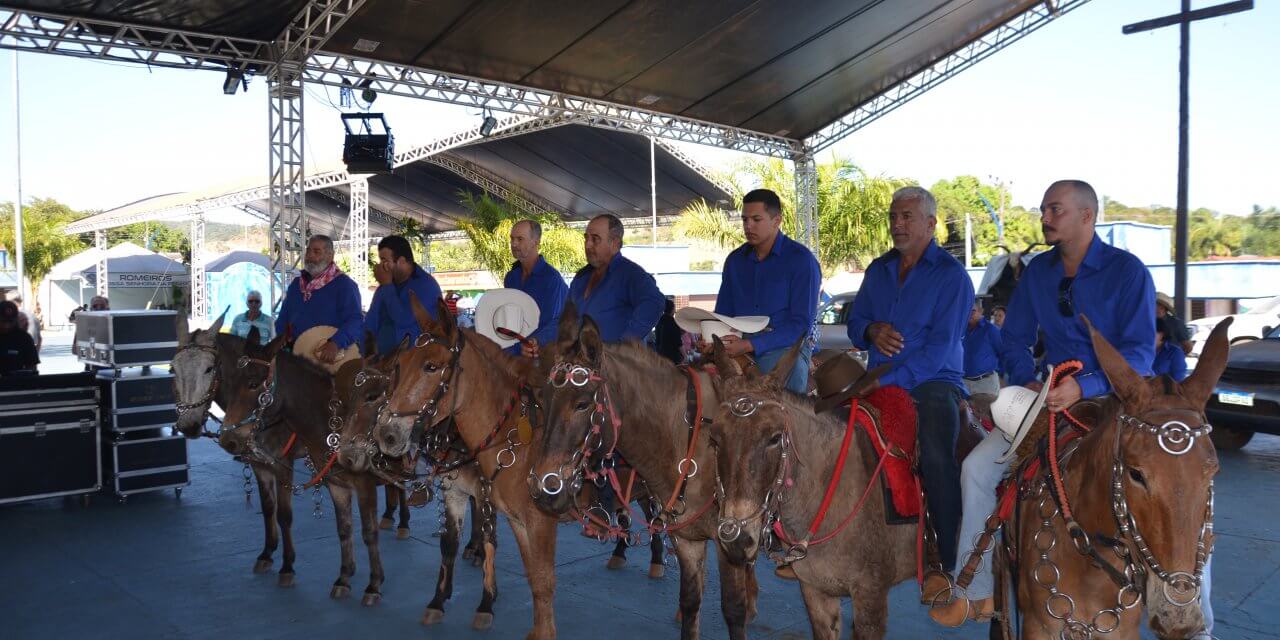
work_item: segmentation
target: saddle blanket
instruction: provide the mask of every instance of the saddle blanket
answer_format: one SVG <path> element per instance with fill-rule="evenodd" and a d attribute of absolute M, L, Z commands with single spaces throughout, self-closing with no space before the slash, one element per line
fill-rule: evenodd
<path fill-rule="evenodd" d="M 920 491 L 918 481 L 912 470 L 916 448 L 917 416 L 914 402 L 905 390 L 896 386 L 878 388 L 860 402 L 871 405 L 880 420 L 858 419 L 871 442 L 878 461 L 887 454 L 891 458 L 885 463 L 882 480 L 891 498 L 886 504 L 892 507 L 886 515 L 887 522 L 891 524 L 914 521 L 920 512 Z M 850 405 L 846 404 L 840 408 L 838 415 L 847 423 L 849 417 Z"/>

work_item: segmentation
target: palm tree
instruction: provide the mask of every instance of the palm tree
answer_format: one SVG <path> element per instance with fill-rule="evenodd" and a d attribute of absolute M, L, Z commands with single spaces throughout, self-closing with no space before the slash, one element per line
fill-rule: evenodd
<path fill-rule="evenodd" d="M 1222 217 L 1215 216 L 1199 220 L 1193 220 L 1188 236 L 1189 254 L 1194 259 L 1201 259 L 1209 257 L 1225 257 L 1233 255 L 1236 247 L 1240 247 L 1242 243 L 1241 224 L 1229 224 L 1227 220 Z"/>
<path fill-rule="evenodd" d="M 731 249 L 742 244 L 745 240 L 741 226 L 730 220 L 724 211 L 715 208 L 702 200 L 696 200 L 688 205 L 682 212 L 673 226 L 673 231 L 677 237 L 681 236 L 722 249 Z"/>
<path fill-rule="evenodd" d="M 459 220 L 458 227 L 467 235 L 478 262 L 500 279 L 510 268 L 513 261 L 509 246 L 510 230 L 516 222 L 531 217 L 542 225 L 541 251 L 547 262 L 563 273 L 573 273 L 586 264 L 581 234 L 565 226 L 557 213 L 547 211 L 535 216 L 519 214 L 517 208 L 510 206 L 487 193 L 477 196 L 467 191 L 460 191 L 458 195 L 460 204 L 471 214 L 469 219 Z"/>

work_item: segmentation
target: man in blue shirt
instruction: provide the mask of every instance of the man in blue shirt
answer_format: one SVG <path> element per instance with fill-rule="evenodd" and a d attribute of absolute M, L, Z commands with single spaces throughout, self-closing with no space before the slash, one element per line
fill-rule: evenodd
<path fill-rule="evenodd" d="M 1025 269 L 1012 296 L 1001 333 L 1000 359 L 1011 384 L 1041 390 L 1031 351 L 1039 335 L 1044 335 L 1045 363 L 1054 366 L 1071 359 L 1083 362 L 1083 370 L 1059 383 L 1045 398 L 1048 410 L 1059 412 L 1081 399 L 1110 393 L 1111 387 L 1095 356 L 1089 331 L 1079 317 L 1083 313 L 1141 376 L 1150 375 L 1155 343 L 1153 317 L 1154 290 L 1150 273 L 1136 256 L 1102 242 L 1094 232 L 1099 199 L 1091 186 L 1080 180 L 1062 180 L 1051 185 L 1044 195 L 1041 207 L 1043 238 L 1054 248 L 1034 258 Z M 995 488 L 1013 460 L 998 462 L 1010 445 L 1003 433 L 994 429 L 964 461 L 962 475 L 964 519 L 959 538 L 965 545 L 971 544 L 996 506 Z M 929 612 L 936 621 L 952 627 L 992 609 L 992 572 L 979 571 L 963 597 Z M 958 572 L 969 553 L 955 566 Z"/>
<path fill-rule="evenodd" d="M 569 298 L 582 316 L 591 316 L 599 328 L 604 342 L 613 343 L 629 340 L 644 340 L 655 326 L 663 311 L 665 299 L 657 287 L 654 278 L 638 265 L 620 254 L 624 229 L 620 219 L 611 214 L 602 214 L 592 219 L 585 230 L 584 245 L 588 265 L 578 271 L 569 286 Z"/>
<path fill-rule="evenodd" d="M 1167 375 L 1176 381 L 1183 381 L 1188 375 L 1186 360 L 1186 355 L 1182 347 L 1177 341 L 1180 336 L 1180 329 L 1174 316 L 1162 316 L 1155 321 L 1156 333 L 1156 349 L 1152 367 L 1152 374 L 1156 376 Z"/>
<path fill-rule="evenodd" d="M 768 189 L 757 189 L 744 195 L 742 218 L 746 243 L 729 254 L 725 261 L 715 312 L 730 316 L 769 316 L 769 326 L 765 331 L 740 338 L 732 335 L 722 338 L 726 352 L 731 357 L 754 352 L 757 365 L 764 374 L 772 371 L 786 351 L 802 337 L 810 334 L 816 315 L 821 276 L 818 262 L 809 250 L 780 232 L 782 209 L 779 197 Z M 807 393 L 812 351 L 803 349 L 787 380 L 787 388 L 796 393 Z"/>
<path fill-rule="evenodd" d="M 976 403 L 988 406 L 996 399 L 1000 389 L 999 372 L 999 351 L 1001 344 L 1001 330 L 983 316 L 981 301 L 975 300 L 968 322 L 967 328 L 963 341 L 965 382 L 972 400 Z"/>
<path fill-rule="evenodd" d="M 530 343 L 518 343 L 507 349 L 510 353 L 535 358 L 539 355 L 540 347 L 554 340 L 563 306 L 568 294 L 568 288 L 561 274 L 540 255 L 541 225 L 535 220 L 522 220 L 515 223 L 510 232 L 510 249 L 516 262 L 504 278 L 504 287 L 522 291 L 532 297 L 539 309 L 539 321 L 536 330 L 528 336 Z"/>
<path fill-rule="evenodd" d="M 326 235 L 315 235 L 309 239 L 304 260 L 304 270 L 289 286 L 276 319 L 276 335 L 288 333 L 291 341 L 307 330 L 317 326 L 333 326 L 338 330 L 320 349 L 317 355 L 323 362 L 334 362 L 340 351 L 352 344 L 360 345 L 362 336 L 363 315 L 358 286 L 349 277 L 338 270 L 334 260 L 333 241 Z"/>
<path fill-rule="evenodd" d="M 379 285 L 373 297 L 364 326 L 364 330 L 374 335 L 379 353 L 390 353 L 406 338 L 413 340 L 419 335 L 420 329 L 412 311 L 410 293 L 415 294 L 421 304 L 432 318 L 438 320 L 437 316 L 441 290 L 435 278 L 416 264 L 411 246 L 405 237 L 397 235 L 385 236 L 378 244 L 379 263 L 375 266 L 374 275 Z"/>
<path fill-rule="evenodd" d="M 964 394 L 962 337 L 974 298 L 973 282 L 958 261 L 935 244 L 934 233 L 937 224 L 935 199 L 928 190 L 912 186 L 896 191 L 888 215 L 894 248 L 871 263 L 849 314 L 848 334 L 854 345 L 870 351 L 868 370 L 887 363 L 893 367 L 879 379 L 879 385 L 895 385 L 909 391 L 917 407 L 920 469 L 944 567 L 953 565 L 957 551 L 956 533 L 960 522 L 959 468 L 955 460 L 955 448 L 960 426 L 959 403 Z M 938 585 L 926 580 L 924 600 L 929 601 L 946 585 Z"/>

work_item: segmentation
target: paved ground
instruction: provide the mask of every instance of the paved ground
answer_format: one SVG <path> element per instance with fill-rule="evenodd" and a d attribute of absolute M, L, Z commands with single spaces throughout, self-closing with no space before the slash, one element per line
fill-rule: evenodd
<path fill-rule="evenodd" d="M 428 629 L 417 624 L 435 578 L 439 560 L 435 505 L 413 512 L 413 537 L 402 541 L 384 535 L 381 547 L 387 575 L 382 603 L 374 609 L 361 608 L 358 597 L 367 579 L 364 549 L 357 540 L 358 573 L 352 584 L 356 597 L 334 602 L 327 597 L 339 563 L 331 504 L 323 497 L 323 518 L 311 518 L 311 497 L 295 499 L 298 586 L 288 590 L 276 587 L 274 575 L 253 575 L 250 570 L 263 538 L 256 498 L 246 505 L 240 468 L 210 441 L 191 443 L 192 483 L 178 500 L 171 492 L 135 495 L 124 505 L 98 495 L 86 509 L 75 500 L 56 500 L 0 508 L 0 638 L 321 638 L 361 636 L 415 638 L 521 638 L 531 622 L 529 593 L 509 530 L 501 526 L 496 627 L 485 633 L 470 630 L 471 614 L 480 598 L 479 570 L 462 563 L 444 624 Z M 1214 597 L 1220 639 L 1280 638 L 1280 610 L 1271 599 L 1280 595 L 1280 438 L 1259 436 L 1243 451 L 1221 453 L 1222 471 L 1218 479 Z M 580 537 L 572 526 L 563 527 L 558 548 L 557 624 L 562 638 L 624 638 L 677 637 L 678 571 L 673 562 L 662 580 L 647 579 L 647 553 L 632 552 L 630 567 L 610 572 L 603 567 L 611 548 Z M 758 638 L 806 638 L 809 629 L 797 587 L 761 570 L 761 616 L 749 631 Z M 985 629 L 941 630 L 930 623 L 910 584 L 892 592 L 890 638 L 986 638 Z M 713 561 L 702 630 L 706 638 L 725 638 Z"/>

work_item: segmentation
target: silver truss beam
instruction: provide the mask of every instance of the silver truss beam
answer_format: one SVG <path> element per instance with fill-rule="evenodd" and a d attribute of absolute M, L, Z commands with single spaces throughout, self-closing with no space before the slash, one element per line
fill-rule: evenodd
<path fill-rule="evenodd" d="M 303 114 L 302 84 L 300 75 L 290 70 L 288 61 L 281 61 L 269 79 L 268 93 L 270 142 L 269 149 L 269 208 L 272 263 L 271 309 L 276 310 L 278 302 L 285 293 L 278 284 L 288 282 L 291 274 L 301 268 L 308 232 L 308 221 L 305 210 Z"/>
<path fill-rule="evenodd" d="M 429 234 L 426 238 L 431 241 L 448 241 L 465 240 L 469 238 L 464 231 L 455 230 Z M 621 217 L 624 228 L 648 229 L 652 223 L 652 218 L 646 215 L 639 217 Z M 658 227 L 664 227 L 672 225 L 679 219 L 679 215 L 658 216 Z M 589 220 L 565 221 L 565 226 L 572 229 L 583 230 L 589 224 Z M 742 215 L 737 211 L 725 211 L 726 214 L 731 221 L 740 221 Z"/>
<path fill-rule="evenodd" d="M 800 236 L 798 240 L 817 255 L 819 250 L 818 243 L 818 213 L 817 209 L 818 190 L 816 164 L 812 155 L 806 154 L 798 157 L 794 160 L 795 171 L 796 211 L 797 226 Z"/>
<path fill-rule="evenodd" d="M 338 29 L 364 4 L 366 0 L 309 0 L 307 4 L 283 31 L 277 39 L 281 58 L 291 60 L 299 60 L 313 52 L 319 51 Z"/>
<path fill-rule="evenodd" d="M 3 8 L 0 12 L 0 48 L 47 53 L 106 61 L 136 63 L 157 67 L 222 70 L 232 67 L 243 70 L 249 67 L 266 68 L 274 65 L 266 42 L 159 27 L 137 25 L 106 20 L 71 17 L 52 13 Z"/>
<path fill-rule="evenodd" d="M 208 302 L 207 275 L 204 264 L 205 233 L 206 229 L 205 219 L 202 214 L 197 214 L 191 217 L 190 246 L 191 265 L 190 312 L 192 317 L 199 321 L 208 318 Z"/>
<path fill-rule="evenodd" d="M 1056 18 L 1084 5 L 1090 0 L 1062 0 L 1037 3 L 1010 21 L 1002 24 L 942 58 L 908 78 L 892 86 L 807 138 L 803 143 L 815 154 L 829 147 L 850 134 L 865 126 L 1047 24 Z"/>
<path fill-rule="evenodd" d="M 731 196 L 736 196 L 737 187 L 712 170 L 706 167 L 685 152 L 676 145 L 668 141 L 655 138 L 656 144 L 670 154 L 691 168 L 715 186 Z"/>
<path fill-rule="evenodd" d="M 99 230 L 94 233 L 95 248 L 98 253 L 98 260 L 96 266 L 96 295 L 107 297 L 108 290 L 107 283 L 108 274 L 107 257 L 107 238 L 105 230 Z"/>
<path fill-rule="evenodd" d="M 350 182 L 350 203 L 347 227 L 349 234 L 349 259 L 350 275 L 359 287 L 359 291 L 364 292 L 368 286 L 370 277 L 368 266 L 369 256 L 369 233 L 368 180 L 364 177 L 360 177 Z"/>
<path fill-rule="evenodd" d="M 447 152 L 424 158 L 426 162 L 439 166 L 464 178 L 511 205 L 526 215 L 535 217 L 548 212 L 558 212 L 560 207 L 538 196 L 523 191 L 518 185 L 452 153 Z"/>

